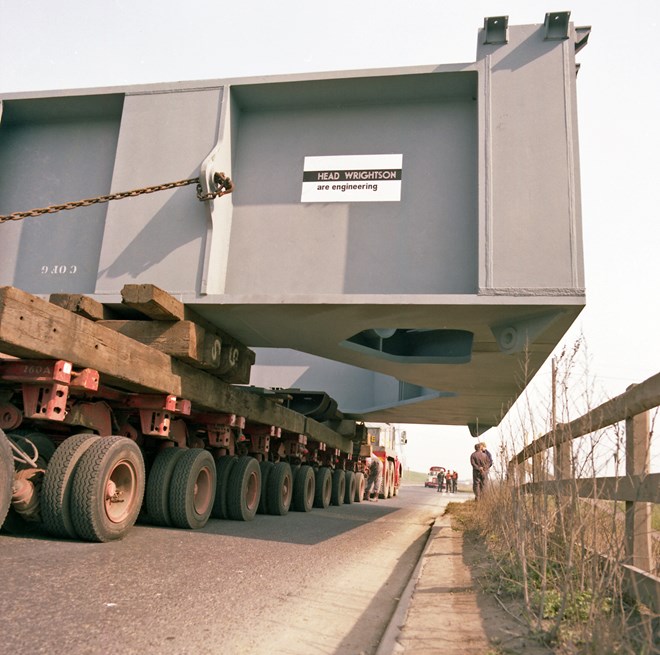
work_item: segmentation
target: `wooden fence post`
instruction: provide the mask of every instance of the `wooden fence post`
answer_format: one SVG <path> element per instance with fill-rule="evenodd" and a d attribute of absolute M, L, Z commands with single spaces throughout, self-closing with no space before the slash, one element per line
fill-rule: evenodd
<path fill-rule="evenodd" d="M 571 446 L 571 442 L 562 443 L 558 443 L 556 396 L 556 391 L 557 367 L 556 358 L 553 358 L 552 363 L 551 393 L 552 407 L 551 422 L 552 420 L 552 433 L 554 452 L 554 480 L 567 479 L 572 478 Z"/>
<path fill-rule="evenodd" d="M 626 501 L 626 551 L 627 563 L 648 573 L 653 570 L 651 543 L 651 502 L 642 502 Z M 644 476 L 650 474 L 650 419 L 648 411 L 626 419 L 626 475 Z"/>
<path fill-rule="evenodd" d="M 548 480 L 547 469 L 547 457 L 545 451 L 532 456 L 532 474 L 533 482 L 544 482 Z"/>
<path fill-rule="evenodd" d="M 569 441 L 558 445 L 555 440 L 554 453 L 554 476 L 556 480 L 567 479 L 572 479 L 573 475 L 572 456 L 571 445 L 573 444 Z"/>

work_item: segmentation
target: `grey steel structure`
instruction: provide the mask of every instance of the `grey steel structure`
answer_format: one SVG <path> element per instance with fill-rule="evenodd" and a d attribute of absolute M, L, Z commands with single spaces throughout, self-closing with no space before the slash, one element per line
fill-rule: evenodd
<path fill-rule="evenodd" d="M 586 43 L 588 28 L 574 28 L 566 12 L 547 15 L 544 24 L 509 27 L 507 17 L 487 18 L 478 36 L 476 62 L 461 64 L 4 95 L 0 125 L 0 214 L 198 176 L 206 190 L 216 170 L 230 175 L 236 186 L 232 195 L 200 203 L 190 187 L 0 225 L 0 283 L 38 294 L 83 293 L 118 307 L 124 283 L 152 283 L 194 306 L 200 314 L 258 352 L 251 384 L 324 390 L 337 399 L 343 412 L 372 422 L 470 424 L 474 434 L 497 423 L 576 318 L 585 303 L 582 248 L 576 102 L 576 51 Z M 362 189 L 346 201 L 323 195 L 322 185 L 349 179 L 356 166 L 362 173 Z M 381 177 L 393 157 L 398 161 L 394 184 Z M 381 182 L 396 190 L 392 199 L 368 187 Z M 325 167 L 310 164 L 321 157 Z"/>

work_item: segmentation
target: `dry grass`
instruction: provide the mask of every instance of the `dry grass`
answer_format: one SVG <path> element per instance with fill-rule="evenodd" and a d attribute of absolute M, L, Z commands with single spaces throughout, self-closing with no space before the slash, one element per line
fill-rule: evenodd
<path fill-rule="evenodd" d="M 492 486 L 489 493 L 478 503 L 450 504 L 448 508 L 456 525 L 471 537 L 483 540 L 490 562 L 487 574 L 481 577 L 482 587 L 516 612 L 521 612 L 532 636 L 552 647 L 554 652 L 563 655 L 605 655 L 609 654 L 646 655 L 657 652 L 658 618 L 650 616 L 648 609 L 630 602 L 624 597 L 621 573 L 616 563 L 622 559 L 619 529 L 611 514 L 587 503 L 576 503 L 568 509 L 558 507 L 556 499 L 537 496 L 519 496 L 514 488 L 504 484 Z M 612 558 L 609 562 L 593 553 L 609 554 Z"/>
<path fill-rule="evenodd" d="M 592 501 L 579 498 L 576 485 L 562 496 L 555 495 L 550 484 L 544 493 L 526 493 L 509 478 L 493 480 L 481 501 L 449 506 L 455 523 L 471 535 L 482 539 L 490 559 L 489 574 L 482 579 L 484 587 L 503 603 L 520 609 L 530 632 L 560 655 L 649 655 L 660 652 L 660 617 L 652 615 L 649 609 L 626 596 L 623 581 L 625 505 L 597 499 Z M 578 359 L 585 344 L 579 340 L 573 348 L 564 350 L 558 359 L 554 384 L 538 393 L 537 397 L 553 400 L 545 405 L 533 402 L 526 390 L 515 409 L 507 415 L 499 458 L 499 470 L 506 471 L 508 461 L 538 435 L 549 432 L 554 422 L 565 423 L 603 402 L 596 399 L 586 373 L 579 371 Z M 603 476 L 603 469 L 609 467 L 607 475 L 621 475 L 625 457 L 625 432 L 620 424 L 568 443 L 563 449 L 570 462 L 570 472 L 579 479 Z M 522 482 L 552 480 L 554 476 L 553 453 L 546 450 L 532 465 L 528 464 L 517 472 Z M 660 541 L 653 546 L 657 564 L 660 553 Z M 528 381 L 523 370 L 520 381 Z"/>

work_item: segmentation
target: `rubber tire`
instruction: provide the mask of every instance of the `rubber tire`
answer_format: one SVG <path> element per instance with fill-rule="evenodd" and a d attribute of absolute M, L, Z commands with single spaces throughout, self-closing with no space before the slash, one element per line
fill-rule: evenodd
<path fill-rule="evenodd" d="M 366 483 L 364 475 L 362 472 L 355 472 L 355 480 L 356 480 L 354 501 L 358 503 L 362 502 L 364 496 Z"/>
<path fill-rule="evenodd" d="M 227 507 L 229 519 L 244 521 L 250 521 L 254 519 L 261 499 L 261 471 L 259 463 L 253 456 L 241 456 L 230 473 L 227 491 Z"/>
<path fill-rule="evenodd" d="M 216 487 L 215 498 L 211 514 L 214 518 L 223 519 L 228 519 L 227 502 L 227 492 L 228 482 L 231 471 L 238 460 L 238 457 L 231 455 L 219 457 L 216 463 Z"/>
<path fill-rule="evenodd" d="M 345 487 L 344 504 L 353 504 L 354 501 L 356 485 L 355 474 L 353 471 L 345 471 Z"/>
<path fill-rule="evenodd" d="M 260 461 L 261 479 L 261 495 L 259 505 L 257 511 L 258 514 L 268 514 L 268 500 L 267 485 L 270 474 L 274 466 L 274 463 L 270 461 Z"/>
<path fill-rule="evenodd" d="M 301 512 L 307 512 L 311 511 L 314 503 L 315 495 L 315 477 L 313 467 L 306 465 L 301 465 L 296 473 L 293 486 L 293 496 L 292 509 Z"/>
<path fill-rule="evenodd" d="M 145 467 L 140 449 L 135 442 L 125 436 L 109 436 L 95 440 L 83 455 L 75 468 L 72 482 L 70 503 L 71 515 L 75 529 L 79 536 L 90 541 L 105 542 L 122 538 L 134 524 L 140 511 L 144 495 L 145 485 Z M 107 484 L 110 480 L 112 475 L 122 471 L 119 466 L 129 470 L 132 480 L 130 484 L 132 492 L 125 505 L 121 504 L 121 514 L 113 519 L 107 513 L 105 496 Z M 120 483 L 122 475 L 115 476 L 115 482 L 118 476 Z"/>
<path fill-rule="evenodd" d="M 185 450 L 177 447 L 169 447 L 158 453 L 153 463 L 147 479 L 145 494 L 145 507 L 148 522 L 156 526 L 172 526 L 169 508 L 169 493 L 172 476 L 177 463 L 184 454 Z"/>
<path fill-rule="evenodd" d="M 293 478 L 290 465 L 286 462 L 279 462 L 274 465 L 269 477 L 267 493 L 268 493 L 267 501 L 268 511 L 269 515 L 275 515 L 282 516 L 287 514 L 290 508 L 292 497 Z"/>
<path fill-rule="evenodd" d="M 344 469 L 338 469 L 332 472 L 332 487 L 331 504 L 337 506 L 341 506 L 344 502 L 346 481 Z"/>
<path fill-rule="evenodd" d="M 386 460 L 383 465 L 383 472 L 380 489 L 378 495 L 380 499 L 385 499 L 389 498 L 390 476 L 390 471 L 389 462 L 390 461 Z"/>
<path fill-rule="evenodd" d="M 0 527 L 1 529 L 7 515 L 11 501 L 14 476 L 14 466 L 12 450 L 9 444 L 9 441 L 4 432 L 0 429 Z"/>
<path fill-rule="evenodd" d="M 327 467 L 320 467 L 316 470 L 315 493 L 313 506 L 317 508 L 325 509 L 330 506 L 332 491 L 332 471 Z"/>
<path fill-rule="evenodd" d="M 216 482 L 217 478 L 215 462 L 210 452 L 199 448 L 185 449 L 184 455 L 177 462 L 171 478 L 169 492 L 169 507 L 171 526 L 185 529 L 199 529 L 204 527 L 210 517 L 216 495 Z"/>
<path fill-rule="evenodd" d="M 44 528 L 51 534 L 57 537 L 77 538 L 78 536 L 71 515 L 71 499 L 73 478 L 77 466 L 81 458 L 92 445 L 101 438 L 97 435 L 88 432 L 68 437 L 56 450 L 49 463 L 44 475 L 40 497 L 40 509 Z"/>

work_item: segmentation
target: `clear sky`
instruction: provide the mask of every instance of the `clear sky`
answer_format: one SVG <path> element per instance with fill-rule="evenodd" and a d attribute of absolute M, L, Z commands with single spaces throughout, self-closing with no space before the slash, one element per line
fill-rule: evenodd
<path fill-rule="evenodd" d="M 578 103 L 587 307 L 559 348 L 583 336 L 588 350 L 588 375 L 598 401 L 621 393 L 629 384 L 643 380 L 660 371 L 660 275 L 657 258 L 660 239 L 658 191 L 660 140 L 660 50 L 656 42 L 659 31 L 660 3 L 656 0 L 574 0 L 562 6 L 531 0 L 449 2 L 445 0 L 337 0 L 327 3 L 300 0 L 220 2 L 205 0 L 187 3 L 171 0 L 67 0 L 61 3 L 38 0 L 0 0 L 0 92 L 91 87 L 142 83 L 475 61 L 477 32 L 486 16 L 508 15 L 510 24 L 542 23 L 547 11 L 570 10 L 573 23 L 593 26 L 588 45 L 579 54 Z M 474 445 L 465 428 L 408 426 L 408 466 L 417 471 L 438 463 L 468 475 L 467 459 Z M 501 433 L 494 429 L 483 437 L 496 450 Z M 543 388 L 550 375 L 548 365 L 537 374 L 537 385 Z M 653 466 L 660 470 L 657 454 Z"/>

